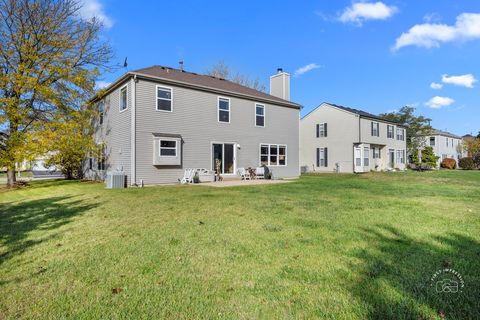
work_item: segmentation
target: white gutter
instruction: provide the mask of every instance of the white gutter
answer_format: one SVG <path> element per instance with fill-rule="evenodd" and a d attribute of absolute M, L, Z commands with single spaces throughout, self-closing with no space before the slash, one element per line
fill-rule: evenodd
<path fill-rule="evenodd" d="M 136 86 L 137 78 L 135 74 L 131 80 L 131 102 L 132 106 L 131 107 L 131 162 L 130 160 L 131 166 L 130 165 L 131 172 L 131 177 L 130 182 L 131 186 L 136 186 L 136 129 Z"/>

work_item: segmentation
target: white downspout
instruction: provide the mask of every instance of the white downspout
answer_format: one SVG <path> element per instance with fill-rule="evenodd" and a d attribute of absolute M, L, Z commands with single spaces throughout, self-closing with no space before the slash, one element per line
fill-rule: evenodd
<path fill-rule="evenodd" d="M 131 186 L 136 186 L 136 129 L 136 86 L 137 78 L 135 74 L 131 80 L 132 88 L 132 96 L 131 101 L 132 105 L 131 112 L 131 182 Z"/>

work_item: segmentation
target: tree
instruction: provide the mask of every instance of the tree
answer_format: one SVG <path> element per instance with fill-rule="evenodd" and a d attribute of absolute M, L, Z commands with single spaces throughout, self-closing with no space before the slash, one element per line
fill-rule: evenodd
<path fill-rule="evenodd" d="M 112 55 L 112 51 L 109 45 L 98 40 L 102 25 L 96 18 L 86 21 L 80 18 L 79 13 L 81 6 L 77 0 L 0 0 L 0 129 L 3 138 L 0 147 L 0 166 L 7 167 L 8 186 L 13 186 L 15 182 L 15 163 L 24 160 L 26 150 L 33 150 L 33 146 L 29 143 L 29 136 L 34 137 L 37 129 L 47 123 L 55 120 L 58 113 L 66 114 L 78 110 L 93 93 L 95 80 L 101 70 L 105 68 Z"/>
<path fill-rule="evenodd" d="M 415 108 L 410 106 L 403 106 L 399 111 L 382 114 L 379 116 L 389 121 L 396 122 L 407 126 L 406 133 L 406 141 L 408 152 L 411 155 L 418 152 L 419 149 L 425 147 L 425 142 L 424 137 L 430 134 L 432 130 L 432 128 L 429 123 L 432 120 L 423 116 L 415 116 Z"/>
<path fill-rule="evenodd" d="M 264 92 L 266 91 L 266 87 L 258 78 L 251 80 L 248 76 L 238 73 L 234 75 L 231 73 L 230 68 L 224 61 L 219 61 L 218 63 L 212 66 L 210 70 L 206 71 L 208 75 L 223 79 L 226 79 L 238 84 L 249 87 L 256 90 Z"/>
<path fill-rule="evenodd" d="M 46 123 L 44 129 L 38 131 L 38 139 L 44 150 L 51 150 L 47 155 L 46 166 L 49 167 L 55 166 L 61 170 L 67 179 L 79 178 L 83 178 L 83 163 L 87 156 L 97 152 L 95 143 L 93 137 L 93 128 L 91 125 L 91 120 L 94 115 L 94 111 L 90 108 L 72 112 L 59 116 L 53 121 Z"/>
<path fill-rule="evenodd" d="M 431 168 L 437 167 L 436 166 L 437 162 L 439 158 L 439 157 L 434 154 L 433 149 L 432 147 L 428 146 L 427 146 L 422 149 L 421 152 L 421 163 L 424 164 L 425 164 Z"/>
<path fill-rule="evenodd" d="M 480 152 L 480 138 L 475 138 L 477 137 L 473 138 L 464 139 L 463 143 L 465 151 L 467 151 L 468 155 L 474 157 L 472 156 Z"/>

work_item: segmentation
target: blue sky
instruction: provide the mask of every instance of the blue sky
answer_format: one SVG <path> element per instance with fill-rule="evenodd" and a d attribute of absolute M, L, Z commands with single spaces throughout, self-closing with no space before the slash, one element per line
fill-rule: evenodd
<path fill-rule="evenodd" d="M 324 101 L 362 109 L 376 114 L 397 109 L 405 105 L 414 105 L 419 113 L 432 118 L 434 127 L 462 135 L 480 130 L 480 52 L 480 2 L 468 0 L 450 1 L 426 0 L 418 1 L 326 1 L 137 1 L 85 0 L 84 16 L 95 15 L 103 19 L 107 27 L 103 35 L 114 47 L 118 63 L 128 56 L 128 69 L 132 70 L 156 64 L 178 67 L 178 60 L 185 60 L 185 70 L 201 73 L 220 60 L 228 64 L 233 70 L 262 80 L 268 89 L 269 76 L 279 67 L 291 73 L 291 98 L 304 106 L 303 115 Z M 102 81 L 111 82 L 125 71 L 120 71 L 102 76 Z"/>

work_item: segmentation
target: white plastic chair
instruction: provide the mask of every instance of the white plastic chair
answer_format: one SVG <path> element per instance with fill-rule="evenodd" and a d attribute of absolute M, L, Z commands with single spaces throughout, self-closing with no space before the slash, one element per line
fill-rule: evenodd
<path fill-rule="evenodd" d="M 264 167 L 257 167 L 256 170 L 256 175 L 257 179 L 265 179 L 265 172 Z"/>
<path fill-rule="evenodd" d="M 239 176 L 244 180 L 250 180 L 251 178 L 249 172 L 244 168 L 238 168 L 238 170 L 237 171 Z"/>
<path fill-rule="evenodd" d="M 184 176 L 180 181 L 182 184 L 193 183 L 193 178 L 195 174 L 196 170 L 195 169 L 191 169 L 187 168 L 186 170 L 185 168 Z"/>

